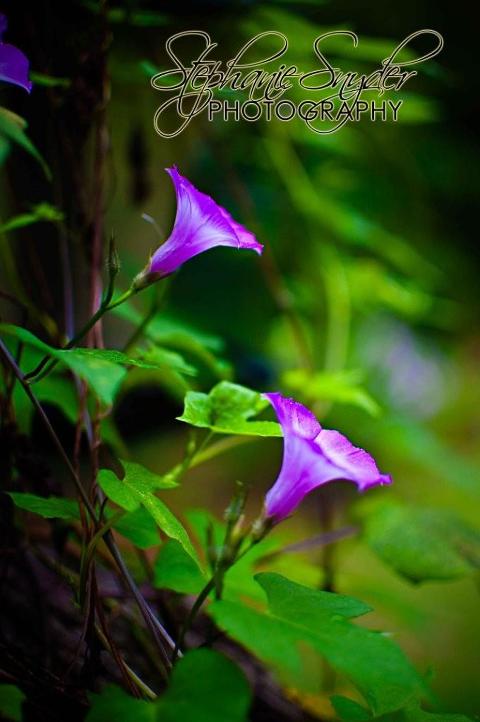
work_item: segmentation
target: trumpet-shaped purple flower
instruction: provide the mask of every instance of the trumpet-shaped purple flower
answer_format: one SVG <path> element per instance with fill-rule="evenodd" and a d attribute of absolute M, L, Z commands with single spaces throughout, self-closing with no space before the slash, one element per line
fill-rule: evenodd
<path fill-rule="evenodd" d="M 308 493 L 317 487 L 334 480 L 344 479 L 356 483 L 360 492 L 374 486 L 392 483 L 391 477 L 380 473 L 373 458 L 365 451 L 352 445 L 350 441 L 337 431 L 323 429 L 312 412 L 299 403 L 278 393 L 264 394 L 273 406 L 283 431 L 284 439 L 284 452 L 281 470 L 276 482 L 266 495 L 265 504 L 265 517 L 276 523 L 290 515 L 297 507 Z"/>
<path fill-rule="evenodd" d="M 5 81 L 22 87 L 29 92 L 32 88 L 32 84 L 28 77 L 29 65 L 29 61 L 25 56 L 17 47 L 2 42 L 2 37 L 7 28 L 8 24 L 6 16 L 0 13 L 0 81 Z"/>
<path fill-rule="evenodd" d="M 184 177 L 174 167 L 166 169 L 173 181 L 177 200 L 177 211 L 173 229 L 167 241 L 159 247 L 152 257 L 149 265 L 137 278 L 133 284 L 139 288 L 160 278 L 170 275 L 189 259 L 216 246 L 229 246 L 241 249 L 249 249 L 261 254 L 263 247 L 256 239 L 254 235 L 234 220 L 230 214 L 210 197 L 196 189 L 190 181 Z"/>

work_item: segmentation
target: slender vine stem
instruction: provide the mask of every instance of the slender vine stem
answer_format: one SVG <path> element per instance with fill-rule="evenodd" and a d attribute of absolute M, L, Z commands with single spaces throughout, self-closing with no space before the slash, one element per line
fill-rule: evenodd
<path fill-rule="evenodd" d="M 75 347 L 78 343 L 95 325 L 104 315 L 104 314 L 123 303 L 136 293 L 136 289 L 130 288 L 113 301 L 109 297 L 108 293 L 97 311 L 89 320 L 85 325 L 61 350 L 69 350 Z M 52 371 L 59 361 L 58 359 L 51 359 L 47 354 L 40 362 L 37 367 L 27 374 L 25 376 L 26 381 L 30 383 L 36 383 Z"/>
<path fill-rule="evenodd" d="M 266 535 L 270 530 L 272 526 L 266 526 L 262 534 L 257 537 L 252 537 L 249 544 L 240 552 L 241 547 L 247 535 L 245 535 L 239 538 L 236 542 L 232 557 L 229 563 L 225 564 L 224 552 L 226 540 L 230 538 L 232 529 L 232 525 L 228 525 L 226 533 L 224 545 L 222 545 L 222 552 L 218 558 L 217 565 L 212 576 L 200 592 L 187 617 L 180 631 L 172 656 L 172 665 L 176 660 L 184 643 L 185 637 L 210 593 L 215 589 L 217 590 L 216 598 L 221 599 L 223 588 L 223 579 L 227 572 L 231 568 L 239 561 L 257 544 L 264 539 Z"/>
<path fill-rule="evenodd" d="M 143 617 L 155 640 L 160 652 L 166 671 L 170 668 L 171 662 L 164 646 L 173 650 L 175 643 L 152 611 L 140 592 L 127 567 L 115 543 L 111 530 L 107 530 L 104 539 L 105 543 L 116 563 L 122 577 L 139 607 Z M 79 495 L 97 530 L 98 528 L 98 521 L 95 510 L 52 425 L 49 419 L 10 352 L 0 338 L 0 353 L 5 363 L 9 366 L 23 388 L 29 399 L 36 410 L 65 465 L 73 481 Z"/>

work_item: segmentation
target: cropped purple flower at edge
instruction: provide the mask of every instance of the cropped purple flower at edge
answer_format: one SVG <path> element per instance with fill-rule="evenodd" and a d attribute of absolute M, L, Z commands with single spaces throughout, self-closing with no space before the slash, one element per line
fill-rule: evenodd
<path fill-rule="evenodd" d="M 31 92 L 32 84 L 28 77 L 29 69 L 29 62 L 26 56 L 16 47 L 2 42 L 2 38 L 7 28 L 8 24 L 6 16 L 0 13 L 0 80 L 23 87 L 27 92 Z"/>
<path fill-rule="evenodd" d="M 235 248 L 252 250 L 260 254 L 264 248 L 256 239 L 254 235 L 233 219 L 229 212 L 217 204 L 212 198 L 200 191 L 186 178 L 179 173 L 176 167 L 166 169 L 172 180 L 176 192 L 177 210 L 173 229 L 169 237 L 157 250 L 153 255 L 149 265 L 135 280 L 135 286 L 140 287 L 171 274 L 192 257 L 217 246 L 230 246 Z"/>
<path fill-rule="evenodd" d="M 283 431 L 284 439 L 284 452 L 281 470 L 276 482 L 266 495 L 265 504 L 265 517 L 276 523 L 284 519 L 294 511 L 308 493 L 317 487 L 334 480 L 348 480 L 357 484 L 359 491 L 363 491 L 371 487 L 391 483 L 391 477 L 380 473 L 373 458 L 365 451 L 352 445 L 350 441 L 337 431 L 323 429 L 312 412 L 301 404 L 276 392 L 264 394 L 274 408 Z"/>

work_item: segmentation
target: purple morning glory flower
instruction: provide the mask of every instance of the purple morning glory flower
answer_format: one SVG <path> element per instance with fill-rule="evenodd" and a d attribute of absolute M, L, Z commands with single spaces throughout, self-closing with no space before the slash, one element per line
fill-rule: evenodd
<path fill-rule="evenodd" d="M 134 281 L 134 285 L 138 289 L 160 278 L 170 275 L 189 259 L 216 246 L 229 246 L 241 249 L 249 249 L 261 254 L 263 247 L 256 239 L 254 235 L 233 219 L 229 212 L 217 204 L 212 198 L 196 189 L 190 181 L 184 177 L 174 167 L 166 169 L 173 182 L 177 199 L 177 211 L 173 229 L 169 238 L 157 250 L 153 255 L 149 265 Z"/>
<path fill-rule="evenodd" d="M 365 451 L 352 445 L 350 441 L 337 431 L 323 429 L 312 412 L 298 402 L 283 396 L 279 392 L 264 394 L 275 410 L 284 435 L 284 453 L 281 471 L 273 487 L 268 491 L 265 501 L 265 517 L 276 523 L 284 519 L 294 511 L 308 493 L 317 487 L 334 480 L 344 479 L 356 483 L 360 492 L 374 486 L 392 483 L 391 477 L 380 473 L 373 458 Z"/>
<path fill-rule="evenodd" d="M 5 15 L 0 14 L 0 81 L 8 82 L 22 87 L 30 93 L 32 84 L 28 77 L 29 66 L 29 62 L 25 55 L 18 49 L 11 45 L 2 42 L 2 37 L 7 28 L 8 23 Z"/>

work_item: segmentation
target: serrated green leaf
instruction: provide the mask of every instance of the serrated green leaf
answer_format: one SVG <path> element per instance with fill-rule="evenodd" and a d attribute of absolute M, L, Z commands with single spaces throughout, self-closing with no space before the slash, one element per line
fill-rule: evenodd
<path fill-rule="evenodd" d="M 480 567 L 480 533 L 466 524 L 454 514 L 446 510 L 418 508 L 390 500 L 386 502 L 365 504 L 359 509 L 364 521 L 364 533 L 367 542 L 381 559 L 403 576 L 414 582 L 433 580 L 447 580 L 463 576 Z"/>
<path fill-rule="evenodd" d="M 352 624 L 341 613 L 350 607 L 344 598 L 339 600 L 337 611 L 333 611 L 336 603 L 326 602 L 322 593 L 293 584 L 286 579 L 272 579 L 278 575 L 260 574 L 256 577 L 267 594 L 271 613 L 260 612 L 245 606 L 225 601 L 215 602 L 209 606 L 209 612 L 221 627 L 279 673 L 284 682 L 303 685 L 301 645 L 307 645 L 327 661 L 339 672 L 348 677 L 363 695 L 373 711 L 381 714 L 398 709 L 414 696 L 424 692 L 424 684 L 401 650 L 386 636 Z M 353 600 L 349 612 L 359 602 Z M 285 604 L 285 597 L 289 598 L 289 604 Z M 319 594 L 317 605 L 314 596 Z"/>
<path fill-rule="evenodd" d="M 6 492 L 12 499 L 15 505 L 20 508 L 39 515 L 45 518 L 79 519 L 79 513 L 78 504 L 75 500 L 52 496 L 48 497 L 42 497 L 34 494 L 17 492 Z"/>
<path fill-rule="evenodd" d="M 195 427 L 208 428 L 217 433 L 266 436 L 281 436 L 282 432 L 278 423 L 269 421 L 250 421 L 251 417 L 256 415 L 268 406 L 268 402 L 260 393 L 239 385 L 226 381 L 222 381 L 213 388 L 208 395 L 203 393 L 191 391 L 186 393 L 184 412 L 178 419 Z"/>
<path fill-rule="evenodd" d="M 123 462 L 125 473 L 124 479 L 119 479 L 114 472 L 108 469 L 101 469 L 97 481 L 109 499 L 128 511 L 132 512 L 143 506 L 153 518 L 160 529 L 170 538 L 177 539 L 187 552 L 196 560 L 196 553 L 184 527 L 168 508 L 153 492 L 160 488 L 165 488 L 163 478 L 145 469 L 139 465 Z"/>
<path fill-rule="evenodd" d="M 217 652 L 207 649 L 198 649 L 186 654 L 174 667 L 170 685 L 157 704 L 158 712 L 157 719 L 163 722 L 246 722 L 251 699 L 251 691 L 243 673 L 233 662 Z"/>
<path fill-rule="evenodd" d="M 12 722 L 21 722 L 22 718 L 22 704 L 25 697 L 24 693 L 17 687 L 15 685 L 1 684 L 0 687 L 0 716 L 6 720 L 10 720 Z"/>
<path fill-rule="evenodd" d="M 161 548 L 154 563 L 154 583 L 155 587 L 162 589 L 166 588 L 184 594 L 198 594 L 208 581 L 207 575 L 203 571 L 199 565 L 184 549 L 181 544 L 175 540 L 169 540 Z"/>

